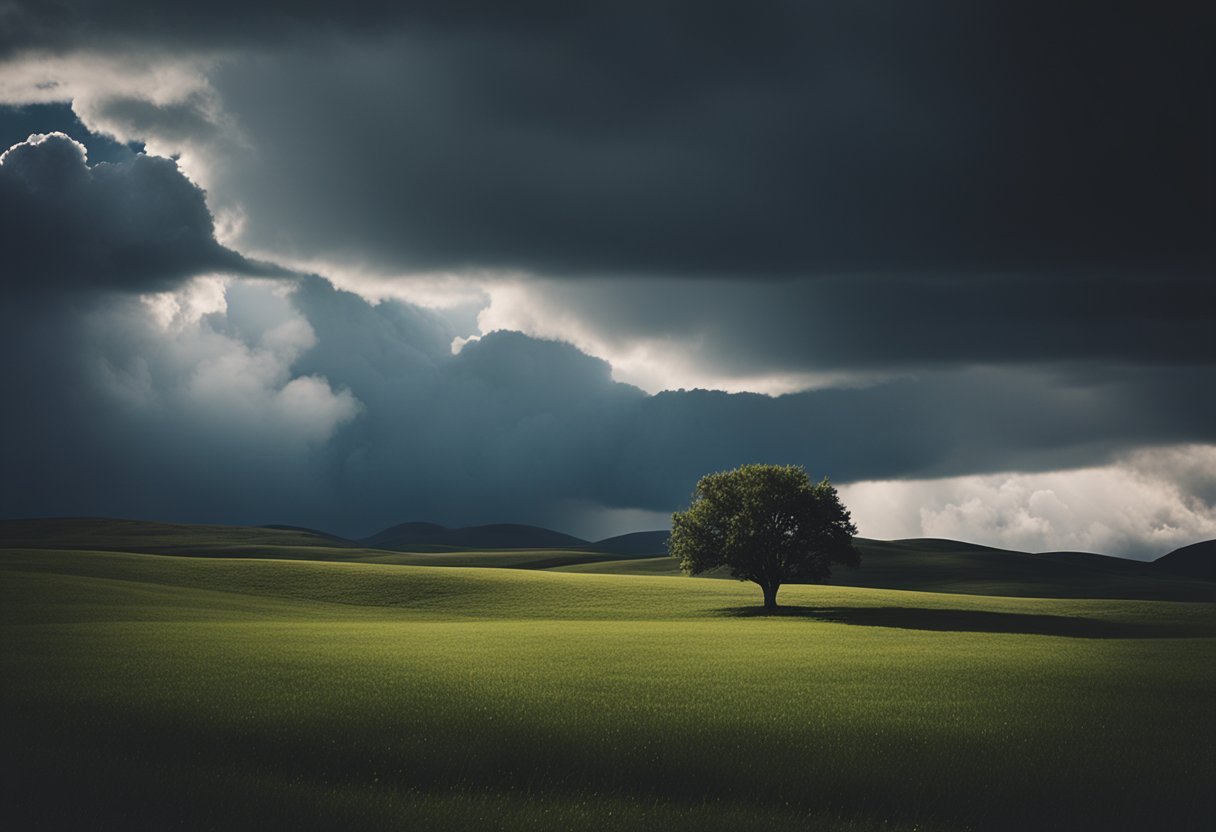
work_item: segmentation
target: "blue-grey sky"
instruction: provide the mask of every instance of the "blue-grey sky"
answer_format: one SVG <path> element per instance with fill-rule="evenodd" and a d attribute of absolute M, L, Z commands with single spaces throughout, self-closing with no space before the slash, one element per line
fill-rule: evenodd
<path fill-rule="evenodd" d="M 1216 313 L 1211 11 L 1196 7 L 857 2 L 714 4 L 215 3 L 169 13 L 146 3 L 11 3 L 0 15 L 0 219 L 5 247 L 0 319 L 4 516 L 99 514 L 221 522 L 290 522 L 356 535 L 411 518 L 447 523 L 534 522 L 590 537 L 662 525 L 703 473 L 751 461 L 794 462 L 838 482 L 865 535 L 939 535 L 1038 550 L 1076 548 L 1147 557 L 1216 534 Z"/>

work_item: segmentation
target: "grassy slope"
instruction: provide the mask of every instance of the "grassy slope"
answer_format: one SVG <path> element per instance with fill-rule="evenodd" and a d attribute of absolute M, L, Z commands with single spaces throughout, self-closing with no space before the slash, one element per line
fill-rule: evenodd
<path fill-rule="evenodd" d="M 409 565 L 470 566 L 544 569 L 557 566 L 594 562 L 619 557 L 613 554 L 579 549 L 525 549 L 479 550 L 441 544 L 421 544 L 413 552 L 373 548 L 322 533 L 295 527 L 257 527 L 163 523 L 102 518 L 54 518 L 34 520 L 0 521 L 0 548 L 76 549 L 199 556 L 366 562 Z"/>
<path fill-rule="evenodd" d="M 47 828 L 86 820 L 90 826 L 221 828 L 842 828 L 1146 828 L 1169 816 L 1172 828 L 1209 828 L 1216 814 L 1212 803 L 1216 617 L 1213 604 L 983 597 L 834 587 L 786 587 L 787 616 L 755 618 L 751 588 L 729 581 L 317 562 L 199 559 L 92 552 L 0 551 L 0 707 L 8 816 Z"/>
<path fill-rule="evenodd" d="M 856 544 L 862 556 L 861 569 L 837 568 L 832 579 L 833 585 L 1028 597 L 1124 598 L 1206 601 L 1216 600 L 1216 586 L 1203 581 L 1153 571 L 1151 565 L 1095 555 L 1054 554 L 1040 555 L 997 549 L 946 540 L 921 539 L 902 541 L 857 540 Z M 648 558 L 595 561 L 560 566 L 561 571 L 647 575 L 678 575 L 680 570 L 670 557 Z"/>
<path fill-rule="evenodd" d="M 675 560 L 578 549 L 510 549 L 481 551 L 438 545 L 416 546 L 417 551 L 402 552 L 362 547 L 303 530 L 169 524 L 88 518 L 0 522 L 0 547 L 81 548 L 205 556 L 373 562 L 388 564 L 537 569 L 615 574 L 680 575 Z M 1035 555 L 946 540 L 881 541 L 857 539 L 864 560 L 861 570 L 839 569 L 832 582 L 839 585 L 1030 597 L 1094 597 L 1175 600 L 1216 600 L 1216 584 L 1156 570 L 1153 565 L 1094 555 L 1063 553 Z"/>
<path fill-rule="evenodd" d="M 344 550 L 355 545 L 332 536 L 303 529 L 168 523 L 120 519 L 83 517 L 79 518 L 56 518 L 0 521 L 0 546 L 65 549 L 83 549 L 205 556 L 243 554 L 258 556 L 258 552 L 312 547 L 329 550 Z M 330 555 L 336 559 L 342 556 L 340 551 L 332 551 Z"/>

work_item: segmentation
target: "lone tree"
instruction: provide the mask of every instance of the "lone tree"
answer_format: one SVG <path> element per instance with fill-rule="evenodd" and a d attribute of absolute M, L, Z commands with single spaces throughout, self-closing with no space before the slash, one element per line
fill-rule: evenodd
<path fill-rule="evenodd" d="M 675 513 L 668 546 L 670 554 L 679 559 L 682 570 L 694 575 L 725 564 L 733 577 L 761 585 L 765 608 L 775 608 L 779 586 L 796 578 L 803 582 L 822 582 L 831 576 L 830 563 L 838 562 L 856 566 L 861 560 L 851 541 L 857 530 L 828 479 L 812 485 L 803 467 L 751 464 L 730 471 L 708 474 L 699 480 L 689 509 Z"/>

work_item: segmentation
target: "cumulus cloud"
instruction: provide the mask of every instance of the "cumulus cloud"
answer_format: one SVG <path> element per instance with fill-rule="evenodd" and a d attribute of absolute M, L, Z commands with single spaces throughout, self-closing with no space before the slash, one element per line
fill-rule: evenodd
<path fill-rule="evenodd" d="M 315 344 L 315 334 L 275 284 L 255 281 L 232 282 L 206 278 L 202 288 L 188 286 L 171 305 L 163 296 L 151 304 L 130 293 L 95 295 L 89 303 L 23 300 L 7 305 L 0 316 L 3 326 L 0 377 L 11 394 L 0 420 L 7 469 L 1 486 L 5 510 L 10 516 L 71 513 L 220 519 L 227 512 L 248 519 L 292 505 L 304 507 L 333 494 L 319 457 L 338 429 L 356 418 L 362 407 L 350 390 L 317 375 L 296 370 L 301 355 Z"/>
<path fill-rule="evenodd" d="M 724 21 L 701 6 L 627 13 L 594 3 L 576 16 L 551 7 L 467 8 L 457 17 L 438 6 L 278 9 L 209 9 L 206 20 L 140 16 L 137 3 L 99 9 L 69 2 L 51 22 L 39 5 L 15 7 L 27 51 L 13 50 L 0 74 L 0 101 L 69 101 L 89 128 L 167 156 L 204 189 L 223 244 L 246 254 L 325 274 L 368 297 L 397 297 L 451 310 L 462 338 L 503 328 L 567 341 L 612 363 L 618 378 L 651 390 L 698 386 L 772 393 L 874 382 L 916 367 L 1026 362 L 1215 363 L 1212 225 L 1216 218 L 1201 29 L 1184 18 L 1107 9 L 1101 19 L 1108 36 L 1078 43 L 1072 34 L 1086 20 L 977 9 L 941 15 L 884 3 L 873 13 L 772 3 Z M 998 57 L 1038 54 L 1034 67 Z M 1125 60 L 1127 42 L 1137 43 L 1135 67 Z M 632 55 L 623 66 L 610 42 Z"/>
<path fill-rule="evenodd" d="M 124 162 L 88 165 L 84 146 L 62 133 L 35 134 L 0 154 L 0 224 L 6 234 L 4 289 L 15 293 L 78 289 L 121 289 L 137 291 L 166 289 L 193 275 L 215 271 L 251 274 L 276 270 L 250 261 L 215 242 L 211 217 L 201 192 L 181 175 L 172 160 L 139 154 Z"/>
<path fill-rule="evenodd" d="M 858 482 L 840 488 L 863 534 L 882 538 L 935 537 L 979 541 L 995 546 L 1025 551 L 1077 550 L 1152 559 L 1194 541 L 1216 537 L 1216 504 L 1210 499 L 1216 485 L 1216 444 L 1136 450 L 1108 466 L 1030 474 L 1012 473 L 933 480 Z"/>
<path fill-rule="evenodd" d="M 945 477 L 1017 467 L 1043 470 L 1105 463 L 1146 442 L 1216 442 L 1212 392 L 1191 384 L 1189 400 L 1163 399 L 1153 391 L 1156 373 L 1093 385 L 1081 396 L 1072 382 L 1025 371 L 954 371 L 860 388 L 780 396 L 693 391 L 650 394 L 612 379 L 611 366 L 566 344 L 500 330 L 451 353 L 452 329 L 441 314 L 392 299 L 374 305 L 319 278 L 286 282 L 208 276 L 157 296 L 107 295 L 84 307 L 30 306 L 5 322 L 0 372 L 7 389 L 22 391 L 1 415 L 4 437 L 15 437 L 3 497 L 9 513 L 94 513 L 233 522 L 293 522 L 357 534 L 413 517 L 455 524 L 523 520 L 589 534 L 631 530 L 683 505 L 700 475 L 751 461 L 797 462 L 841 482 L 911 476 Z M 939 526 L 959 515 L 953 528 L 983 542 L 1004 542 L 999 522 L 979 523 L 959 498 L 936 508 Z M 1042 534 L 1065 543 L 1064 525 Z M 1178 407 L 1194 414 L 1185 424 L 1172 416 Z M 1178 521 L 1179 531 L 1204 528 Z"/>
<path fill-rule="evenodd" d="M 241 140 L 239 128 L 224 109 L 207 76 L 215 65 L 215 58 L 188 52 L 169 52 L 161 48 L 105 50 L 88 48 L 61 53 L 25 52 L 0 64 L 0 103 L 15 106 L 70 104 L 77 119 L 96 135 L 122 143 L 137 143 L 151 155 L 174 159 L 179 170 L 202 189 L 211 187 L 210 169 L 229 151 L 250 150 Z M 231 224 L 240 209 L 213 194 L 209 208 Z"/>
<path fill-rule="evenodd" d="M 556 525 L 649 519 L 680 505 L 703 472 L 753 461 L 797 462 L 839 481 L 960 481 L 993 504 L 988 516 L 962 490 L 929 500 L 914 521 L 983 535 L 1068 540 L 1097 515 L 1098 481 L 1045 487 L 1008 478 L 1091 468 L 1116 485 L 1129 469 L 1168 500 L 1197 498 L 1191 517 L 1160 505 L 1137 516 L 1150 529 L 1203 529 L 1212 483 L 1159 449 L 1214 445 L 1213 165 L 1204 12 L 1163 15 L 1126 7 L 1043 16 L 1020 7 L 759 3 L 727 16 L 700 2 L 626 9 L 619 4 L 491 3 L 217 3 L 164 16 L 143 3 L 17 2 L 0 9 L 0 104 L 64 103 L 93 131 L 149 150 L 90 166 L 79 144 L 46 133 L 12 147 L 0 167 L 0 220 L 7 234 L 0 381 L 14 402 L 0 414 L 10 471 L 2 501 L 10 513 L 113 513 L 197 519 L 296 522 L 358 532 L 411 517 L 458 523 L 524 519 Z M 333 276 L 274 283 L 252 278 L 287 271 L 249 258 Z M 1134 539 L 1119 524 L 1097 542 Z"/>

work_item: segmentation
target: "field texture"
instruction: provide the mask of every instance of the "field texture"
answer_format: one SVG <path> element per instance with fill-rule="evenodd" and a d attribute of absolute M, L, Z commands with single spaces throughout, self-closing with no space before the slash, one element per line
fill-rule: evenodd
<path fill-rule="evenodd" d="M 781 590 L 782 616 L 758 616 L 756 588 L 724 580 L 343 562 L 10 549 L 0 551 L 0 691 L 4 815 L 14 828 L 371 829 L 1210 829 L 1216 821 L 1216 605 L 1202 602 L 999 597 L 845 587 L 790 586 Z"/>

